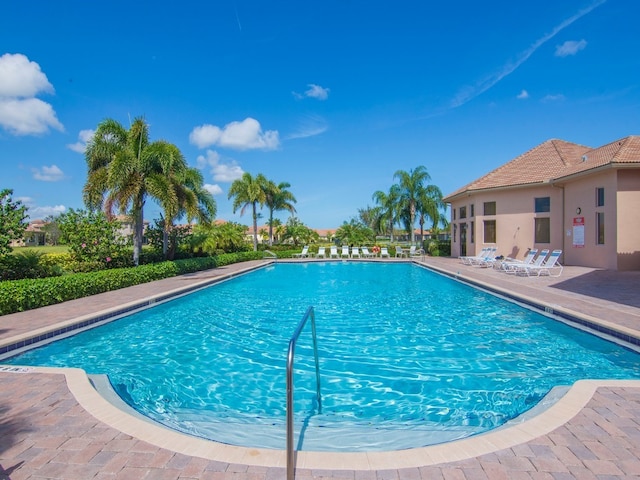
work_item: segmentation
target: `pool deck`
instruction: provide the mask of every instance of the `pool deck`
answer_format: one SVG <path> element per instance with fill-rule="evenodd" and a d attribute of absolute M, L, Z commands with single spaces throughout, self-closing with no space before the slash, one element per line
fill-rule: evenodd
<path fill-rule="evenodd" d="M 13 371 L 0 367 L 0 479 L 166 479 L 273 480 L 285 478 L 285 456 L 283 451 L 240 448 L 201 440 L 163 429 L 122 412 L 98 395 L 82 370 L 36 368 Z M 344 454 L 313 452 L 298 452 L 296 478 L 300 480 L 323 479 L 383 480 L 402 479 L 640 479 L 640 381 L 581 381 L 548 410 L 519 424 L 455 442 L 405 451 Z M 563 311 L 640 339 L 640 272 L 615 272 L 579 267 L 566 267 L 559 278 L 516 277 L 493 270 L 462 265 L 456 258 L 429 258 L 415 260 L 455 277 L 536 302 L 555 311 Z M 0 317 L 0 346 L 42 332 L 113 309 L 118 309 L 166 293 L 194 287 L 265 263 L 249 262 L 189 275 L 167 279 L 30 311 Z"/>

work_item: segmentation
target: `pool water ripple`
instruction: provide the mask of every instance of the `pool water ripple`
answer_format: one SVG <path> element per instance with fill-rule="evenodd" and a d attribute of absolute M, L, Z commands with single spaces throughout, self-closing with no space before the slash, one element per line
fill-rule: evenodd
<path fill-rule="evenodd" d="M 309 333 L 300 337 L 295 358 L 295 405 L 300 450 L 384 450 L 422 446 L 472 435 L 501 425 L 536 405 L 553 386 L 571 384 L 582 378 L 640 378 L 639 354 L 414 265 L 338 262 L 302 264 L 278 264 L 226 282 L 24 354 L 7 362 L 22 365 L 75 366 L 92 373 L 106 373 L 122 398 L 140 412 L 174 429 L 228 443 L 259 447 L 284 448 L 286 395 L 285 372 L 288 341 L 309 304 L 315 306 L 322 387 L 323 412 L 316 411 L 313 354 Z"/>

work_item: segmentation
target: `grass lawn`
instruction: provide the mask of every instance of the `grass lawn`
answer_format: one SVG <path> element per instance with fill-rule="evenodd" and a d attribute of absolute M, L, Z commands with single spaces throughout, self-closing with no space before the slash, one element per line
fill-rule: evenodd
<path fill-rule="evenodd" d="M 68 246 L 64 245 L 60 245 L 56 246 L 48 246 L 26 247 L 13 247 L 12 254 L 17 254 L 23 252 L 39 252 L 44 254 L 49 253 L 66 253 L 69 251 Z"/>

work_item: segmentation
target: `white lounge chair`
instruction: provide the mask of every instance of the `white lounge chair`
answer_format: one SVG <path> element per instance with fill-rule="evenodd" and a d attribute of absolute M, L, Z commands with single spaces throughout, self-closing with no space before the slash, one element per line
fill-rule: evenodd
<path fill-rule="evenodd" d="M 309 247 L 307 244 L 306 247 L 305 245 L 300 253 L 293 254 L 293 257 L 296 258 L 304 258 L 309 256 L 308 249 L 309 251 Z"/>
<path fill-rule="evenodd" d="M 420 257 L 424 255 L 425 253 L 423 249 L 421 248 L 417 248 L 417 246 L 413 245 L 412 245 L 409 250 L 409 257 Z"/>
<path fill-rule="evenodd" d="M 487 253 L 493 247 L 485 247 L 476 255 L 464 256 L 460 256 L 459 258 L 462 262 L 462 263 L 467 265 L 471 265 L 474 260 L 478 260 L 482 258 L 485 258 Z"/>
<path fill-rule="evenodd" d="M 545 275 L 554 276 L 560 276 L 563 270 L 563 266 L 559 262 L 558 260 L 563 251 L 558 249 L 559 250 L 553 250 L 545 262 L 539 265 L 529 265 L 524 267 L 525 271 L 528 276 L 536 275 L 537 276 Z M 557 272 L 557 274 L 553 274 L 552 272 Z"/>
<path fill-rule="evenodd" d="M 364 246 L 362 248 L 361 246 L 362 257 L 365 258 L 374 258 L 376 255 L 373 253 L 369 252 L 368 247 Z"/>
<path fill-rule="evenodd" d="M 318 252 L 315 255 L 316 258 L 326 258 L 326 247 L 322 247 L 324 246 L 318 248 Z"/>
<path fill-rule="evenodd" d="M 538 252 L 538 249 L 534 248 L 529 250 L 527 254 L 523 260 L 519 260 L 514 258 L 509 257 L 500 263 L 500 269 L 508 273 L 514 273 L 517 267 L 528 265 L 532 263 L 534 259 Z"/>
<path fill-rule="evenodd" d="M 342 246 L 341 255 L 342 258 L 346 257 L 347 258 L 351 257 L 350 256 L 349 250 L 349 246 L 345 245 L 346 246 Z"/>
<path fill-rule="evenodd" d="M 395 253 L 396 258 L 399 257 L 406 257 L 407 255 L 407 251 L 405 250 L 403 250 L 401 246 L 397 246 L 395 247 L 396 251 L 396 255 Z"/>
<path fill-rule="evenodd" d="M 330 258 L 339 258 L 338 249 L 337 251 L 337 246 L 333 245 L 331 246 L 330 247 Z"/>
<path fill-rule="evenodd" d="M 549 249 L 543 249 L 536 258 L 536 259 L 531 262 L 527 265 L 513 266 L 513 268 L 516 274 L 520 274 L 529 275 L 526 268 L 532 267 L 534 268 L 542 265 L 545 261 L 549 253 Z"/>
<path fill-rule="evenodd" d="M 493 247 L 489 247 L 485 252 L 480 255 L 476 257 L 468 257 L 469 265 L 476 266 L 488 266 L 488 262 L 495 261 L 496 251 L 497 253 L 497 248 Z"/>
<path fill-rule="evenodd" d="M 359 247 L 352 247 L 351 250 L 351 258 L 361 258 L 361 256 L 359 252 Z"/>
<path fill-rule="evenodd" d="M 390 254 L 388 252 L 388 247 L 381 247 L 380 256 L 382 258 L 386 257 L 389 258 L 390 258 Z"/>

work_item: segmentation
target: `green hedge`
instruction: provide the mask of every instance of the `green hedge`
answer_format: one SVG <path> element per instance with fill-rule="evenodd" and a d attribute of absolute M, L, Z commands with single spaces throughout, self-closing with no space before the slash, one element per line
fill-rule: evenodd
<path fill-rule="evenodd" d="M 214 257 L 206 257 L 169 261 L 130 268 L 113 269 L 55 277 L 0 282 L 0 315 L 24 311 L 139 284 L 179 275 L 213 268 L 239 262 L 264 258 L 262 252 L 243 252 L 235 254 L 225 254 Z"/>

